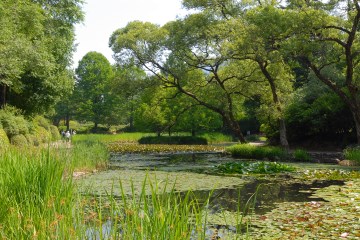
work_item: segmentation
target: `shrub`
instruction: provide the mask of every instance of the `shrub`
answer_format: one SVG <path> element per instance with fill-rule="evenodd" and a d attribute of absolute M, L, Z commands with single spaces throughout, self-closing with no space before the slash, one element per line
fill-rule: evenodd
<path fill-rule="evenodd" d="M 0 113 L 0 120 L 2 127 L 10 139 L 13 136 L 23 134 L 23 135 L 28 133 L 29 131 L 29 123 L 25 120 L 23 116 L 19 115 L 14 115 L 14 113 L 13 112 L 9 112 L 5 110 L 1 110 Z"/>
<path fill-rule="evenodd" d="M 35 136 L 32 134 L 26 134 L 24 135 L 27 140 L 28 144 L 29 145 L 35 145 Z"/>
<path fill-rule="evenodd" d="M 0 129 L 0 149 L 3 149 L 9 146 L 10 143 L 5 131 L 1 128 Z"/>
<path fill-rule="evenodd" d="M 148 137 L 143 137 L 137 141 L 141 144 L 160 144 L 179 145 L 207 145 L 207 141 L 206 139 L 201 137 L 183 136 L 170 136 L 172 137 L 162 136 L 158 137 L 152 136 L 146 136 Z"/>
<path fill-rule="evenodd" d="M 293 153 L 294 160 L 299 161 L 305 161 L 307 162 L 311 160 L 311 158 L 308 152 L 304 150 L 300 149 L 296 149 Z"/>
<path fill-rule="evenodd" d="M 49 121 L 50 120 L 48 120 L 42 116 L 41 116 L 37 115 L 39 116 L 34 117 L 33 122 L 35 126 L 39 126 L 45 128 L 47 130 L 49 130 L 51 125 Z"/>
<path fill-rule="evenodd" d="M 35 129 L 35 134 L 34 132 L 35 138 L 34 145 L 39 145 L 41 143 L 45 143 L 50 141 L 51 139 L 51 134 L 44 128 L 40 126 L 36 126 Z"/>
<path fill-rule="evenodd" d="M 226 152 L 229 152 L 232 156 L 237 158 L 254 159 L 264 159 L 266 158 L 270 160 L 274 160 L 285 159 L 287 156 L 286 152 L 281 148 L 277 147 L 263 146 L 259 147 L 248 144 L 239 144 L 226 148 Z"/>
<path fill-rule="evenodd" d="M 57 127 L 53 125 L 50 125 L 49 129 L 50 131 L 51 136 L 51 140 L 55 141 L 61 139 L 61 136 Z"/>
<path fill-rule="evenodd" d="M 25 136 L 21 134 L 20 135 L 16 135 L 12 136 L 10 140 L 11 140 L 11 144 L 15 145 L 16 146 L 23 147 L 28 145 L 28 142 Z"/>

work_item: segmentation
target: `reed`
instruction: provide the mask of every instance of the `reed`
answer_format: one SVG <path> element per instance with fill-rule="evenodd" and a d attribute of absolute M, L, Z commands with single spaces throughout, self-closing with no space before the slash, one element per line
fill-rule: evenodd
<path fill-rule="evenodd" d="M 30 239 L 35 238 L 42 239 L 51 238 L 64 239 L 68 236 L 71 236 L 71 227 L 73 222 L 72 213 L 74 198 L 74 187 L 71 178 L 64 178 L 65 164 L 47 149 L 29 149 L 25 151 L 21 151 L 15 148 L 10 148 L 1 153 L 0 160 L 0 212 L 0 238 L 5 239 Z"/>

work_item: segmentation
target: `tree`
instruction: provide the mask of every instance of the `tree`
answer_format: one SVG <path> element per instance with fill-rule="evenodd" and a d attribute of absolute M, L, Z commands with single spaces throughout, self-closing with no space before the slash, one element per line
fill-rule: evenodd
<path fill-rule="evenodd" d="M 216 1 L 209 1 L 187 0 L 183 2 L 187 8 L 194 8 L 206 14 L 216 15 L 216 19 L 222 19 L 223 24 L 222 31 L 217 31 L 216 35 L 218 39 L 224 39 L 220 43 L 223 50 L 223 54 L 236 65 L 243 68 L 244 64 L 238 63 L 245 61 L 249 63 L 249 59 L 252 63 L 254 72 L 253 73 L 256 77 L 249 75 L 246 80 L 255 82 L 264 81 L 268 84 L 268 89 L 263 85 L 263 91 L 259 94 L 263 96 L 262 101 L 269 109 L 268 113 L 276 120 L 280 137 L 280 143 L 285 149 L 289 150 L 289 144 L 287 139 L 285 122 L 283 114 L 284 103 L 287 96 L 292 90 L 292 81 L 291 71 L 285 62 L 278 46 L 274 44 L 276 39 L 281 39 L 284 31 L 284 26 L 274 18 L 272 3 L 262 3 L 250 2 L 247 6 L 239 1 L 230 1 L 226 0 Z M 255 91 L 256 93 L 251 96 L 247 93 L 247 99 L 253 99 L 260 93 Z M 268 93 L 271 93 L 271 99 L 268 98 Z M 244 72 L 244 69 L 239 70 Z"/>
<path fill-rule="evenodd" d="M 113 77 L 112 67 L 108 60 L 101 53 L 93 52 L 88 52 L 79 62 L 79 64 L 76 70 L 77 80 L 74 92 L 77 105 L 75 106 L 76 110 L 76 117 L 81 120 L 86 120 L 94 122 L 94 128 L 97 129 L 99 123 L 106 123 L 106 117 L 111 109 L 111 98 L 109 98 L 109 90 L 105 88 L 110 82 Z"/>
<path fill-rule="evenodd" d="M 43 113 L 53 106 L 66 91 L 70 91 L 73 86 L 73 79 L 69 76 L 67 68 L 71 62 L 71 56 L 73 51 L 74 31 L 74 25 L 82 20 L 82 14 L 80 6 L 81 0 L 58 1 L 42 0 L 38 1 L 24 0 L 5 0 L 0 2 L 0 10 L 2 30 L 0 34 L 0 107 L 3 107 L 7 103 L 12 104 L 22 109 L 27 114 Z"/>
<path fill-rule="evenodd" d="M 288 49 L 297 59 L 314 73 L 318 80 L 328 86 L 333 92 L 337 94 L 350 110 L 354 119 L 357 138 L 357 142 L 360 143 L 360 83 L 358 79 L 359 74 L 360 46 L 359 42 L 360 6 L 357 0 L 352 0 L 348 1 L 331 1 L 327 3 L 303 2 L 289 2 L 288 9 L 284 9 L 287 15 L 286 19 L 282 18 L 281 21 L 287 21 L 289 24 L 288 28 L 292 35 L 288 38 L 286 43 L 283 47 Z M 329 75 L 328 68 L 334 68 L 342 74 L 340 79 L 333 75 Z M 301 12 L 296 11 L 301 7 Z"/>
<path fill-rule="evenodd" d="M 117 102 L 122 104 L 117 104 L 119 116 L 117 117 L 124 123 L 129 124 L 129 129 L 130 131 L 134 130 L 134 115 L 135 111 L 141 103 L 141 96 L 146 89 L 147 88 L 154 84 L 154 81 L 146 75 L 146 74 L 142 69 L 138 67 L 133 64 L 128 65 L 128 64 L 123 65 L 117 64 L 115 67 L 115 76 L 111 84 L 111 91 L 113 95 L 117 97 Z"/>
<path fill-rule="evenodd" d="M 132 22 L 125 27 L 114 32 L 110 40 L 110 45 L 115 53 L 116 58 L 120 61 L 128 59 L 135 59 L 139 65 L 141 65 L 160 79 L 165 86 L 177 89 L 179 93 L 184 94 L 204 106 L 221 115 L 224 120 L 241 142 L 245 142 L 236 114 L 238 105 L 234 104 L 234 92 L 229 92 L 233 85 L 229 89 L 225 86 L 225 82 L 229 82 L 225 75 L 221 76 L 220 72 L 226 61 L 216 50 L 206 46 L 206 44 L 211 43 L 212 39 L 202 39 L 202 42 L 195 46 L 196 41 L 199 40 L 197 30 L 205 30 L 206 25 L 202 24 L 203 29 L 195 29 L 191 30 L 197 20 L 191 17 L 189 25 L 183 24 L 180 21 L 166 26 L 162 28 L 150 23 Z M 190 51 L 197 47 L 205 51 L 202 56 Z M 207 60 L 204 55 L 216 55 Z M 216 37 L 211 35 L 207 37 Z M 205 21 L 206 17 L 201 20 Z M 200 62 L 203 60 L 207 62 Z"/>

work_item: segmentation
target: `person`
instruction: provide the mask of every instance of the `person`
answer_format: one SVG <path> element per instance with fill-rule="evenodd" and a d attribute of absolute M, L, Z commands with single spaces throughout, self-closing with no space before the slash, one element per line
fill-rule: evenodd
<path fill-rule="evenodd" d="M 66 131 L 65 136 L 67 142 L 71 141 L 70 140 L 70 137 L 71 135 L 69 131 Z"/>

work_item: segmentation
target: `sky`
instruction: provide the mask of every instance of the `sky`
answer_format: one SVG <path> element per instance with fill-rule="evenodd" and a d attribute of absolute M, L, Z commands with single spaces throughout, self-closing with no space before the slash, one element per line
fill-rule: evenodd
<path fill-rule="evenodd" d="M 76 25 L 75 29 L 77 49 L 73 56 L 73 67 L 76 68 L 80 60 L 87 52 L 96 51 L 101 53 L 112 63 L 114 63 L 111 50 L 108 46 L 108 42 L 111 35 L 114 31 L 127 25 L 127 23 L 135 20 L 146 21 L 161 25 L 162 25 L 169 21 L 177 19 L 175 18 L 184 14 L 185 10 L 181 8 L 181 0 L 85 0 L 86 2 L 83 6 L 83 10 L 85 14 L 85 21 L 81 24 Z"/>

